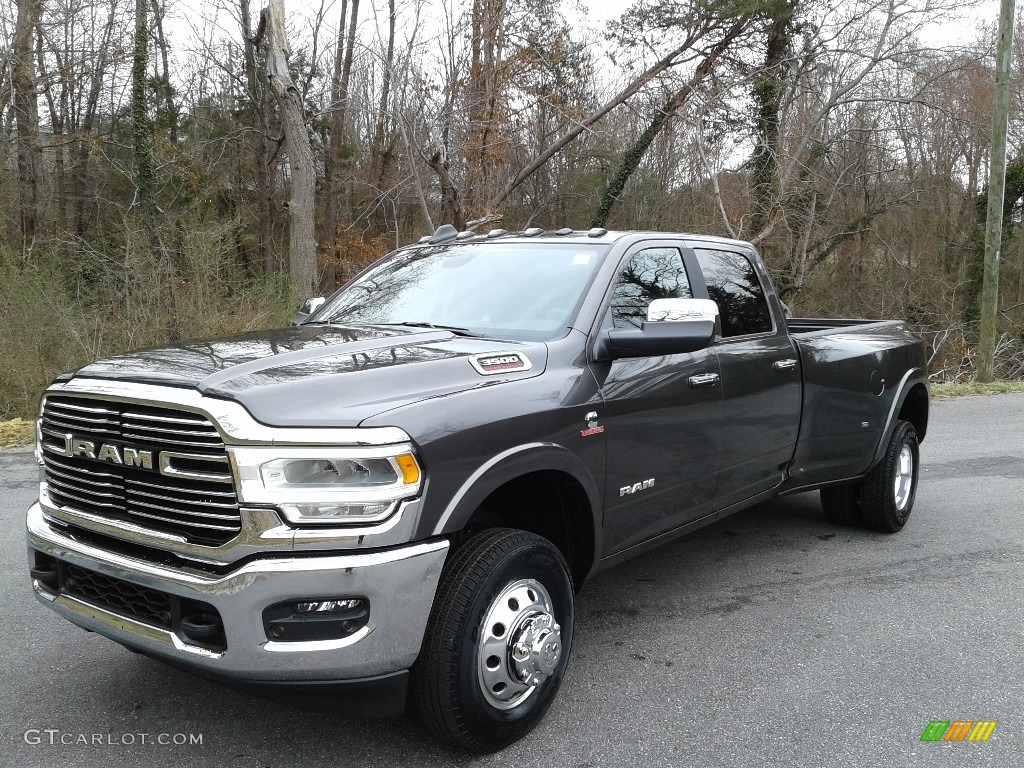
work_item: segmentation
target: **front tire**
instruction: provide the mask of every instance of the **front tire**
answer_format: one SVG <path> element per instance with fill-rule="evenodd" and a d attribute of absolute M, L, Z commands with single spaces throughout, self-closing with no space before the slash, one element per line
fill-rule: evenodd
<path fill-rule="evenodd" d="M 898 421 L 889 441 L 882 459 L 876 467 L 866 476 L 861 485 L 861 507 L 865 525 L 883 532 L 894 533 L 902 529 L 910 516 L 916 495 L 919 467 L 919 443 L 914 426 L 906 421 Z"/>
<path fill-rule="evenodd" d="M 546 539 L 525 531 L 501 528 L 482 531 L 457 550 L 443 573 L 426 630 L 423 647 L 412 672 L 412 700 L 426 727 L 441 739 L 468 752 L 494 752 L 524 736 L 538 723 L 557 694 L 570 654 L 574 620 L 574 594 L 568 567 L 560 551 Z"/>

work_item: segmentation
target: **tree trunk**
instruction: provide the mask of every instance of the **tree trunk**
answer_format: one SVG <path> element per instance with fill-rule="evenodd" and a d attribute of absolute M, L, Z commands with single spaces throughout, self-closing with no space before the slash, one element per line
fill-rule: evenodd
<path fill-rule="evenodd" d="M 28 249 L 32 247 L 36 234 L 40 216 L 40 193 L 41 153 L 39 142 L 39 123 L 36 88 L 36 79 L 33 63 L 33 32 L 39 23 L 42 9 L 41 0 L 19 0 L 16 26 L 13 44 L 14 63 L 12 75 L 13 104 L 16 117 L 18 141 L 18 167 L 20 202 L 20 219 L 23 247 Z"/>
<path fill-rule="evenodd" d="M 779 191 L 778 161 L 781 102 L 786 72 L 786 63 L 790 54 L 793 18 L 799 0 L 782 0 L 769 9 L 770 23 L 767 30 L 765 61 L 755 76 L 752 94 L 756 109 L 755 122 L 757 133 L 757 144 L 751 159 L 751 195 L 754 201 L 750 227 L 754 233 L 760 233 L 767 227 L 773 206 L 777 204 Z"/>
<path fill-rule="evenodd" d="M 304 116 L 301 95 L 291 79 L 287 64 L 289 50 L 285 34 L 283 0 L 271 0 L 264 13 L 266 21 L 266 69 L 269 83 L 280 108 L 290 169 L 289 230 L 289 270 L 294 290 L 300 295 L 312 295 L 317 284 L 316 247 L 314 235 L 315 170 L 313 156 Z"/>
<path fill-rule="evenodd" d="M 499 72 L 502 66 L 504 23 L 506 15 L 505 0 L 473 0 L 471 15 L 471 58 L 467 89 L 468 93 L 467 109 L 469 120 L 466 154 L 469 166 L 466 184 L 466 204 L 474 208 L 486 202 L 492 193 L 492 167 L 495 163 L 494 150 L 498 106 Z"/>
<path fill-rule="evenodd" d="M 441 195 L 441 220 L 451 223 L 457 230 L 462 231 L 466 228 L 466 219 L 463 201 L 460 193 L 450 176 L 448 160 L 442 156 L 441 152 L 437 151 L 427 160 L 428 164 L 436 174 L 439 180 Z"/>
<path fill-rule="evenodd" d="M 249 0 L 240 0 L 239 5 L 244 46 L 243 53 L 246 84 L 250 106 L 255 148 L 254 174 L 257 194 L 260 226 L 259 243 L 260 260 L 266 274 L 276 274 L 280 267 L 276 254 L 273 227 L 272 184 L 269 170 L 270 154 L 268 138 L 267 101 L 264 94 L 264 89 L 260 87 L 256 56 L 257 43 L 252 31 Z"/>
<path fill-rule="evenodd" d="M 163 20 L 166 13 L 166 5 L 162 6 L 159 0 L 151 0 L 153 13 L 155 34 L 162 69 L 161 78 L 161 91 L 160 98 L 167 117 L 168 138 L 172 144 L 177 144 L 178 136 L 178 109 L 174 102 L 174 90 L 171 83 L 169 71 L 169 45 L 164 33 Z"/>
<path fill-rule="evenodd" d="M 65 188 L 66 172 L 66 154 L 64 134 L 67 123 L 67 90 L 60 89 L 59 103 L 54 101 L 52 88 L 45 88 L 44 92 L 49 114 L 49 120 L 52 132 L 52 149 L 54 156 L 53 183 L 53 194 L 55 198 L 56 216 L 51 215 L 51 220 L 59 230 L 67 226 L 67 196 Z M 45 81 L 48 77 L 44 47 L 44 40 L 41 25 L 37 25 L 35 30 L 37 63 L 39 76 Z M 55 58 L 55 63 L 58 68 L 63 68 L 63 58 L 58 54 Z"/>
<path fill-rule="evenodd" d="M 375 169 L 378 183 L 381 187 L 387 168 L 387 159 L 384 146 L 387 118 L 389 111 L 390 90 L 393 75 L 395 34 L 396 30 L 396 7 L 395 0 L 389 0 L 389 34 L 385 59 L 383 69 L 380 100 L 371 152 L 371 168 Z"/>
<path fill-rule="evenodd" d="M 325 188 L 327 197 L 320 240 L 332 253 L 337 238 L 341 189 L 341 170 L 343 159 L 345 136 L 345 125 L 349 96 L 349 88 L 358 15 L 359 0 L 352 0 L 351 9 L 347 8 L 349 0 L 343 0 L 341 18 L 339 24 L 337 49 L 335 57 L 331 94 L 332 108 L 330 119 L 330 135 L 327 156 L 325 162 Z M 349 13 L 347 32 L 345 26 L 347 9 Z"/>
<path fill-rule="evenodd" d="M 136 202 L 145 210 L 151 205 L 153 185 L 152 150 L 152 134 L 147 112 L 147 87 L 148 37 L 147 0 L 135 0 L 135 24 L 132 63 L 131 108 L 133 145 L 135 161 Z"/>

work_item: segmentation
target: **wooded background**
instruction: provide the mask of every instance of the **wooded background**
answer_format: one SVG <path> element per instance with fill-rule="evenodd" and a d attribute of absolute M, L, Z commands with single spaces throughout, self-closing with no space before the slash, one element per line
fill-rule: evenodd
<path fill-rule="evenodd" d="M 170 0 L 0 0 L 0 286 L 0 417 L 32 414 L 42 389 L 56 373 L 127 348 L 287 322 L 300 298 L 335 288 L 370 260 L 447 222 L 462 228 L 591 227 L 701 232 L 753 240 L 762 251 L 784 299 L 798 316 L 904 317 L 925 337 L 934 380 L 964 380 L 973 375 L 991 121 L 995 17 L 980 26 L 963 0 L 641 0 L 613 17 L 546 0 L 341 0 L 320 4 L 188 3 Z M 1020 76 L 1016 75 L 1011 111 L 996 374 L 1024 379 L 1024 164 Z"/>

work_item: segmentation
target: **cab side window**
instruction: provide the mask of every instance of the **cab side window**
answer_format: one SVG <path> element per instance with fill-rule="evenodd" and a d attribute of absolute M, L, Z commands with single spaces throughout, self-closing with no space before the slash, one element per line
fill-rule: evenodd
<path fill-rule="evenodd" d="M 641 250 L 630 257 L 620 275 L 611 300 L 611 312 L 613 327 L 619 329 L 640 328 L 641 323 L 646 321 L 648 305 L 655 299 L 670 298 L 693 298 L 680 250 L 669 247 L 657 247 Z"/>
<path fill-rule="evenodd" d="M 705 249 L 695 249 L 697 259 L 703 273 L 709 296 L 718 305 L 722 324 L 723 338 L 771 332 L 773 324 L 765 293 L 752 264 L 745 255 L 735 252 Z"/>

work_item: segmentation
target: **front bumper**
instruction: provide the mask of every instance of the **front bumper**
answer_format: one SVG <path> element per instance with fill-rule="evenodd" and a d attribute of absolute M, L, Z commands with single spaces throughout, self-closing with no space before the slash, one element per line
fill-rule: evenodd
<path fill-rule="evenodd" d="M 195 645 L 177 633 L 114 612 L 74 596 L 54 592 L 36 579 L 32 582 L 38 599 L 77 625 L 106 636 L 136 650 L 229 682 L 265 684 L 336 682 L 386 676 L 410 668 L 419 653 L 422 638 L 448 548 L 447 540 L 437 540 L 368 553 L 314 556 L 279 556 L 252 560 L 223 575 L 189 573 L 104 550 L 77 540 L 48 521 L 38 503 L 27 512 L 27 541 L 31 559 L 36 552 L 109 577 L 186 599 L 212 605 L 221 615 L 227 647 L 219 652 Z M 265 635 L 263 608 L 287 600 L 322 598 L 334 595 L 361 595 L 370 601 L 369 623 L 353 635 L 342 639 L 300 642 L 274 642 Z"/>

